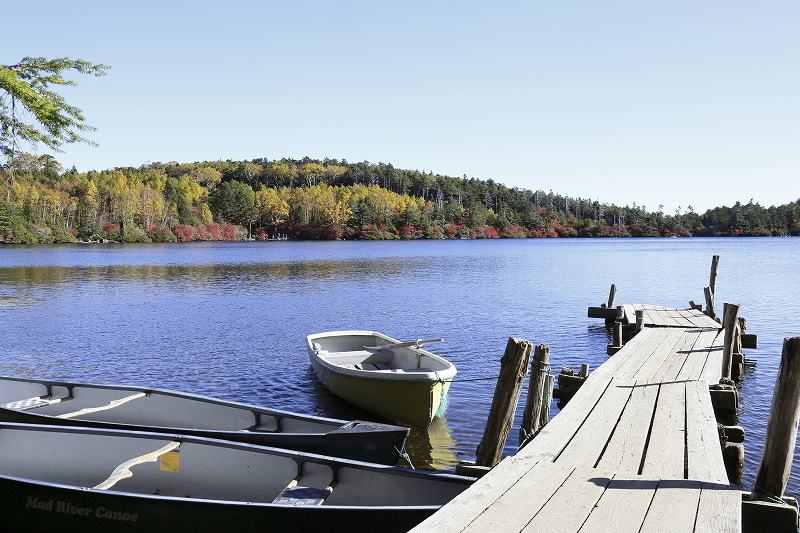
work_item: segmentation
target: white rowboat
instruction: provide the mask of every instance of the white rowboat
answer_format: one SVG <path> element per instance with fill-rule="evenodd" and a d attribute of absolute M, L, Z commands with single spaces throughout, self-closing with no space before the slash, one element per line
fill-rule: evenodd
<path fill-rule="evenodd" d="M 343 399 L 362 408 L 423 429 L 427 428 L 434 417 L 442 414 L 446 404 L 446 397 L 450 382 L 457 372 L 455 366 L 443 358 L 422 349 L 423 345 L 442 341 L 437 339 L 402 342 L 377 332 L 365 331 L 338 331 L 308 335 L 306 341 L 312 366 L 319 379 L 329 390 Z"/>

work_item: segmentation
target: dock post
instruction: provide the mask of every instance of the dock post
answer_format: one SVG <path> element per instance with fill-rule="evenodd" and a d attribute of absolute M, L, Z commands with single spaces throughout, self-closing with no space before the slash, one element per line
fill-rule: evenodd
<path fill-rule="evenodd" d="M 546 395 L 546 377 L 549 372 L 549 348 L 543 344 L 537 344 L 534 349 L 534 353 L 530 365 L 531 369 L 526 404 L 523 413 L 522 424 L 520 428 L 519 441 L 520 445 L 537 433 L 541 426 L 541 413 Z"/>
<path fill-rule="evenodd" d="M 607 302 L 604 304 L 601 306 L 608 309 L 614 309 L 614 305 L 615 297 L 617 289 L 615 284 L 611 284 L 610 290 Z M 607 316 L 605 320 L 606 325 L 608 326 L 612 324 L 614 320 L 613 318 Z"/>
<path fill-rule="evenodd" d="M 621 321 L 614 322 L 612 333 L 612 344 L 607 346 L 607 355 L 613 355 L 622 348 L 623 344 L 622 337 L 623 327 Z"/>
<path fill-rule="evenodd" d="M 706 304 L 706 309 L 705 314 L 711 318 L 715 320 L 716 316 L 714 309 L 714 293 L 710 287 L 705 287 L 704 289 Z"/>
<path fill-rule="evenodd" d="M 709 288 L 713 299 L 715 295 L 716 278 L 717 276 L 718 268 L 720 257 L 719 255 L 714 255 L 712 258 L 712 262 L 710 274 Z"/>
<path fill-rule="evenodd" d="M 752 494 L 753 499 L 763 500 L 782 497 L 787 484 L 791 468 L 800 418 L 800 337 L 784 338 L 782 354 L 771 405 L 761 463 L 756 478 Z"/>
<path fill-rule="evenodd" d="M 642 330 L 644 325 L 644 311 L 640 309 L 636 311 L 636 318 L 635 331 L 638 332 Z"/>
<path fill-rule="evenodd" d="M 500 461 L 503 448 L 512 425 L 517 403 L 526 372 L 532 344 L 528 341 L 511 337 L 508 341 L 505 353 L 501 359 L 501 369 L 483 436 L 477 448 L 476 455 L 476 465 L 490 467 L 495 465 Z"/>
<path fill-rule="evenodd" d="M 616 285 L 612 284 L 610 288 L 610 290 L 608 300 L 606 306 L 608 308 L 614 308 L 614 304 L 616 292 L 617 292 Z"/>
<path fill-rule="evenodd" d="M 725 302 L 724 307 L 723 321 L 724 331 L 723 354 L 722 360 L 721 377 L 731 379 L 732 364 L 734 345 L 738 321 L 738 315 L 739 305 Z"/>
<path fill-rule="evenodd" d="M 553 394 L 555 379 L 552 374 L 547 374 L 545 377 L 545 382 L 543 392 L 543 397 L 542 408 L 540 412 L 539 428 L 541 428 L 549 422 L 550 416 L 550 403 L 553 397 Z"/>

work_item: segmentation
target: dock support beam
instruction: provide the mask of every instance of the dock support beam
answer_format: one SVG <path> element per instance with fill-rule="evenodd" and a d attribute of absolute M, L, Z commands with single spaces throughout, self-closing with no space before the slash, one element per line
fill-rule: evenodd
<path fill-rule="evenodd" d="M 496 465 L 500 460 L 507 437 L 512 425 L 517 403 L 526 372 L 532 345 L 529 341 L 515 338 L 509 338 L 505 352 L 501 360 L 501 369 L 483 436 L 477 448 L 476 457 L 476 465 L 490 467 Z"/>

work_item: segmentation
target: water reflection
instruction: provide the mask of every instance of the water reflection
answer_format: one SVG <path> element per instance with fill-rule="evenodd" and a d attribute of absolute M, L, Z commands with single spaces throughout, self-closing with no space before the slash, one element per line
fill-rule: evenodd
<path fill-rule="evenodd" d="M 305 280 L 310 281 L 330 280 L 343 281 L 362 279 L 366 276 L 375 280 L 386 280 L 402 275 L 417 268 L 427 270 L 429 266 L 421 261 L 393 259 L 382 259 L 369 261 L 325 260 L 285 262 L 265 262 L 241 264 L 191 264 L 99 265 L 78 266 L 72 265 L 23 266 L 0 267 L 0 282 L 30 286 L 42 285 L 51 286 L 65 282 L 72 283 L 76 280 L 88 281 L 141 282 L 186 282 L 196 284 L 203 284 L 234 281 L 262 283 Z"/>
<path fill-rule="evenodd" d="M 457 463 L 457 444 L 448 425 L 445 417 L 436 417 L 427 431 L 412 428 L 406 444 L 406 449 L 411 459 L 413 466 L 418 469 L 435 470 L 444 471 L 442 470 L 452 471 Z"/>

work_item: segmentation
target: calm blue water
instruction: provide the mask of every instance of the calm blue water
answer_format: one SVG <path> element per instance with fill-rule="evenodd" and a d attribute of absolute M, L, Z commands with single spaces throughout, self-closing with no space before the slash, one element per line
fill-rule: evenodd
<path fill-rule="evenodd" d="M 0 246 L 0 374 L 37 376 L 91 382 L 126 383 L 193 392 L 238 401 L 341 418 L 375 418 L 330 395 L 315 379 L 307 360 L 303 339 L 308 333 L 344 329 L 377 330 L 401 340 L 444 337 L 432 350 L 456 363 L 461 381 L 495 375 L 509 335 L 550 346 L 552 367 L 600 366 L 609 337 L 602 321 L 586 318 L 587 307 L 605 302 L 611 283 L 618 285 L 617 303 L 645 303 L 686 307 L 689 300 L 704 302 L 703 289 L 708 283 L 712 255 L 721 255 L 717 285 L 717 308 L 724 302 L 739 303 L 750 333 L 759 334 L 759 349 L 744 354 L 759 365 L 743 379 L 740 421 L 747 431 L 745 489 L 750 490 L 758 465 L 783 338 L 800 335 L 798 316 L 800 239 L 577 239 L 462 241 L 204 243 L 133 245 Z M 447 417 L 425 434 L 414 433 L 410 446 L 416 464 L 450 470 L 457 460 L 471 460 L 482 432 L 496 382 L 492 380 L 454 382 Z M 789 494 L 799 494 L 800 453 L 796 454 Z M 505 452 L 512 454 L 518 442 L 514 427 Z"/>

